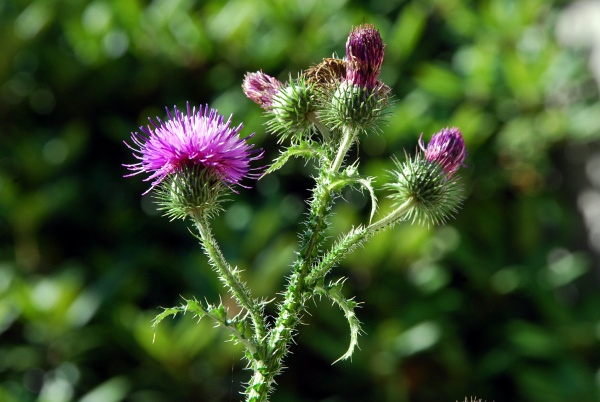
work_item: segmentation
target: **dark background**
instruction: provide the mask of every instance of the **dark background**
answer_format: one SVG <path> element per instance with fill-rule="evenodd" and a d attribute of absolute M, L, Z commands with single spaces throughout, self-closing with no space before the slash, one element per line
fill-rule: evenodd
<path fill-rule="evenodd" d="M 260 69 L 283 80 L 335 52 L 342 57 L 349 29 L 361 23 L 375 23 L 387 45 L 381 79 L 393 88 L 396 100 L 383 133 L 363 138 L 358 151 L 362 172 L 385 184 L 391 156 L 414 151 L 420 132 L 427 138 L 442 127 L 460 126 L 470 153 L 461 176 L 467 198 L 458 217 L 442 228 L 401 225 L 376 237 L 333 271 L 332 279 L 348 276 L 344 292 L 364 303 L 358 313 L 365 331 L 352 361 L 330 364 L 345 352 L 349 330 L 340 310 L 324 301 L 311 306 L 271 401 L 276 402 L 325 401 L 453 401 L 476 395 L 489 401 L 600 401 L 600 333 L 599 261 L 600 239 L 600 105 L 590 57 L 600 49 L 597 27 L 599 3 L 533 0 L 316 1 L 262 0 L 201 1 L 183 0 L 5 0 L 0 2 L 0 401 L 87 402 L 236 401 L 251 373 L 245 369 L 240 346 L 233 345 L 223 331 L 188 317 L 161 323 L 154 343 L 150 320 L 163 308 L 182 303 L 181 296 L 231 305 L 185 221 L 169 222 L 156 211 L 140 177 L 126 178 L 123 164 L 136 162 L 123 142 L 151 116 L 165 117 L 164 106 L 208 103 L 245 127 L 242 135 L 256 134 L 252 141 L 265 149 L 267 162 L 280 152 L 276 140 L 265 131 L 263 111 L 244 96 L 240 87 L 245 72 Z M 276 298 L 290 269 L 311 180 L 311 166 L 296 159 L 280 171 L 235 196 L 215 223 L 215 234 L 231 264 L 239 266 L 257 297 Z M 368 218 L 368 197 L 348 192 L 336 207 L 331 226 L 331 238 Z M 379 192 L 382 213 L 390 206 L 384 192 Z"/>

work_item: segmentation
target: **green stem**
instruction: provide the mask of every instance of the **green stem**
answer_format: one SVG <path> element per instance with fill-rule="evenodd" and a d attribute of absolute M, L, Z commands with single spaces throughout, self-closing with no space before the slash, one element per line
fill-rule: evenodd
<path fill-rule="evenodd" d="M 415 204 L 415 200 L 409 198 L 402 204 L 389 214 L 385 216 L 381 219 L 369 225 L 367 229 L 371 232 L 374 233 L 378 231 L 387 226 L 391 226 L 400 221 L 403 217 Z"/>
<path fill-rule="evenodd" d="M 266 325 L 263 316 L 262 309 L 257 301 L 252 298 L 249 290 L 241 279 L 238 270 L 231 267 L 226 261 L 212 235 L 208 221 L 202 214 L 195 214 L 193 217 L 197 228 L 200 234 L 203 246 L 207 255 L 212 263 L 213 267 L 217 270 L 219 277 L 233 295 L 240 306 L 250 313 L 255 333 L 255 341 L 259 344 L 264 341 L 266 334 Z"/>
<path fill-rule="evenodd" d="M 311 272 L 306 280 L 308 287 L 312 286 L 325 276 L 333 267 L 337 263 L 356 248 L 367 240 L 380 230 L 386 227 L 392 226 L 399 222 L 403 217 L 414 205 L 414 201 L 410 198 L 393 211 L 379 220 L 366 227 L 361 226 L 351 231 L 345 236 L 322 258 L 320 262 Z"/>
<path fill-rule="evenodd" d="M 323 136 L 325 142 L 328 142 L 331 137 L 330 131 L 329 130 L 319 119 L 314 111 L 311 111 L 311 112 L 307 114 L 307 118 L 312 122 Z"/>
<path fill-rule="evenodd" d="M 355 136 L 355 131 L 346 126 L 344 126 L 342 130 L 342 140 L 340 144 L 336 157 L 330 169 L 331 173 L 337 173 L 343 162 L 347 153 L 351 146 Z"/>
<path fill-rule="evenodd" d="M 333 163 L 328 168 L 324 162 L 314 188 L 307 226 L 300 244 L 300 254 L 296 260 L 286 290 L 283 302 L 280 307 L 279 314 L 269 336 L 267 344 L 266 361 L 253 362 L 254 373 L 246 391 L 247 402 L 266 402 L 274 382 L 274 378 L 282 369 L 282 360 L 287 352 L 295 330 L 301 319 L 301 315 L 314 283 L 307 284 L 306 279 L 318 254 L 318 249 L 324 238 L 325 222 L 326 215 L 332 204 L 331 185 L 332 177 L 337 174 L 354 139 L 355 132 L 348 128 L 344 128 L 341 143 Z"/>
<path fill-rule="evenodd" d="M 269 394 L 271 390 L 271 384 L 274 376 L 268 376 L 268 368 L 263 360 L 254 360 L 252 363 L 253 375 L 246 389 L 246 402 L 267 402 Z"/>
<path fill-rule="evenodd" d="M 331 208 L 332 198 L 330 190 L 330 170 L 323 166 L 316 182 L 306 229 L 301 239 L 299 255 L 295 262 L 278 315 L 267 342 L 266 362 L 262 363 L 259 370 L 254 369 L 254 374 L 246 392 L 248 402 L 260 402 L 267 401 L 275 376 L 282 371 L 282 361 L 287 352 L 295 330 L 301 319 L 302 311 L 308 296 L 312 293 L 307 289 L 305 280 L 318 254 L 318 248 L 324 237 L 326 213 Z"/>

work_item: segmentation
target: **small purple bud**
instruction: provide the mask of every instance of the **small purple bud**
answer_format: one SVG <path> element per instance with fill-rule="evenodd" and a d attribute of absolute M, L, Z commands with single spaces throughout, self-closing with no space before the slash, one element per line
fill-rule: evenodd
<path fill-rule="evenodd" d="M 242 86 L 243 91 L 249 99 L 261 106 L 264 109 L 269 109 L 272 105 L 274 96 L 278 93 L 283 84 L 275 78 L 268 75 L 260 71 L 259 72 L 247 73 L 244 78 Z"/>
<path fill-rule="evenodd" d="M 346 57 L 347 61 L 346 76 L 346 81 L 362 88 L 372 89 L 376 86 L 384 56 L 384 45 L 378 30 L 376 30 L 372 24 L 364 24 L 354 28 L 350 33 L 346 45 Z"/>
<path fill-rule="evenodd" d="M 425 149 L 423 145 L 422 136 L 419 140 L 420 146 L 425 153 L 425 157 L 427 161 L 437 163 L 442 166 L 449 179 L 462 165 L 466 156 L 466 151 L 463 136 L 460 130 L 455 127 L 450 128 L 445 128 L 433 135 L 431 140 Z"/>

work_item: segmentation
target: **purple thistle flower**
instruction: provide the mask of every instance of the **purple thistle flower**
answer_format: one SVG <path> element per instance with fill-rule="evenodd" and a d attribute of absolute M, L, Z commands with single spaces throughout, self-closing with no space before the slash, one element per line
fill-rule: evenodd
<path fill-rule="evenodd" d="M 463 164 L 466 154 L 466 150 L 462 133 L 457 127 L 445 128 L 433 135 L 431 140 L 425 149 L 421 136 L 419 140 L 419 144 L 421 148 L 425 153 L 425 159 L 430 162 L 434 162 L 442 166 L 448 178 L 450 178 Z"/>
<path fill-rule="evenodd" d="M 261 106 L 264 109 L 268 109 L 272 106 L 273 98 L 279 91 L 283 84 L 275 78 L 263 73 L 262 70 L 258 72 L 246 73 L 242 86 L 243 91 L 249 99 Z"/>
<path fill-rule="evenodd" d="M 376 30 L 372 24 L 365 24 L 357 27 L 350 32 L 346 45 L 346 59 L 347 63 L 346 70 L 346 81 L 361 88 L 372 89 L 376 87 L 384 56 L 384 45 L 378 30 Z"/>
<path fill-rule="evenodd" d="M 147 172 L 149 176 L 143 181 L 152 181 L 151 187 L 144 194 L 148 193 L 170 175 L 176 174 L 186 168 L 201 165 L 212 176 L 224 182 L 228 186 L 239 185 L 241 180 L 246 177 L 255 177 L 249 165 L 251 161 L 262 157 L 262 150 L 252 150 L 253 146 L 245 143 L 253 134 L 243 139 L 238 137 L 243 125 L 231 127 L 231 115 L 227 121 L 214 109 L 208 109 L 208 105 L 190 110 L 189 102 L 187 102 L 187 116 L 174 107 L 173 115 L 167 108 L 168 121 L 164 122 L 157 117 L 157 123 L 149 118 L 151 125 L 140 127 L 141 133 L 136 132 L 132 133 L 133 147 L 126 143 L 140 162 L 123 166 L 134 172 L 125 177 Z"/>

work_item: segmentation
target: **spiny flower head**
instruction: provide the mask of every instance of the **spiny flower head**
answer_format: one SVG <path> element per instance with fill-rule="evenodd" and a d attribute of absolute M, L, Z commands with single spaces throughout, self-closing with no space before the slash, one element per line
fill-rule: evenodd
<path fill-rule="evenodd" d="M 390 102 L 391 91 L 389 87 L 378 80 L 384 56 L 384 44 L 378 31 L 370 23 L 354 28 L 349 34 L 346 45 L 346 56 L 344 60 L 345 71 L 338 69 L 333 71 L 336 75 L 343 71 L 346 75 L 339 81 L 334 83 L 333 88 L 327 91 L 329 96 L 322 106 L 321 118 L 327 124 L 334 128 L 345 127 L 364 132 L 379 131 Z"/>
<path fill-rule="evenodd" d="M 463 165 L 466 155 L 466 151 L 463 137 L 461 131 L 455 127 L 443 129 L 439 132 L 432 136 L 430 143 L 425 148 L 423 144 L 422 137 L 418 140 L 421 148 L 425 153 L 425 157 L 428 161 L 437 163 L 442 166 L 449 178 Z"/>
<path fill-rule="evenodd" d="M 379 31 L 375 29 L 373 25 L 369 24 L 365 24 L 354 28 L 350 33 L 346 45 L 346 80 L 353 85 L 363 88 L 371 89 L 376 87 L 384 56 L 384 45 L 381 37 Z"/>
<path fill-rule="evenodd" d="M 249 99 L 256 103 L 264 109 L 268 110 L 272 106 L 273 100 L 275 96 L 283 85 L 282 83 L 275 78 L 263 73 L 261 69 L 259 72 L 247 73 L 244 78 L 242 86 L 243 91 Z"/>
<path fill-rule="evenodd" d="M 347 81 L 343 81 L 331 92 L 331 96 L 323 106 L 321 113 L 321 117 L 324 122 L 334 128 L 347 127 L 366 133 L 370 131 L 375 132 L 381 131 L 381 126 L 387 113 L 386 110 L 390 104 L 390 88 L 383 84 L 380 84 L 376 87 L 370 90 L 351 84 Z"/>
<path fill-rule="evenodd" d="M 280 142 L 287 138 L 291 138 L 293 143 L 309 137 L 313 130 L 314 125 L 313 121 L 315 108 L 315 86 L 306 82 L 305 76 L 299 75 L 297 79 L 291 79 L 283 85 L 273 97 L 271 105 L 267 111 L 267 115 L 271 118 L 267 123 L 270 131 L 275 133 L 280 136 Z"/>
<path fill-rule="evenodd" d="M 173 114 L 166 108 L 168 120 L 164 122 L 157 117 L 157 122 L 150 119 L 151 126 L 140 126 L 141 134 L 137 132 L 132 133 L 132 141 L 138 148 L 130 147 L 140 162 L 126 166 L 134 172 L 129 176 L 141 173 L 148 173 L 149 177 L 144 181 L 152 181 L 151 187 L 147 192 L 162 182 L 167 176 L 187 167 L 198 165 L 211 172 L 229 185 L 238 185 L 242 179 L 251 175 L 250 161 L 260 158 L 253 146 L 245 141 L 254 134 L 242 139 L 238 136 L 243 126 L 231 127 L 232 116 L 227 120 L 214 109 L 209 110 L 208 106 L 190 109 L 188 102 L 186 115 L 174 107 Z"/>
<path fill-rule="evenodd" d="M 315 95 L 314 84 L 308 84 L 304 76 L 300 75 L 295 81 L 291 79 L 284 84 L 260 71 L 245 74 L 242 88 L 247 97 L 262 107 L 270 118 L 267 124 L 271 132 L 280 136 L 280 142 L 289 137 L 294 141 L 302 139 L 310 135 L 314 124 L 311 119 L 314 114 L 314 99 Z"/>
<path fill-rule="evenodd" d="M 420 142 L 422 152 L 418 152 L 414 157 L 408 157 L 404 163 L 394 159 L 396 170 L 391 172 L 393 181 L 385 186 L 393 191 L 391 197 L 399 204 L 409 203 L 411 207 L 407 213 L 406 218 L 415 222 L 441 224 L 454 215 L 462 201 L 461 188 L 454 174 L 462 164 L 466 153 L 461 132 L 457 129 L 445 129 L 434 135 L 426 150 Z"/>
<path fill-rule="evenodd" d="M 262 157 L 262 150 L 253 150 L 253 146 L 245 141 L 254 134 L 242 139 L 239 134 L 243 126 L 231 127 L 231 116 L 227 121 L 214 109 L 209 109 L 208 106 L 190 109 L 189 102 L 185 115 L 175 107 L 172 114 L 167 108 L 167 120 L 163 122 L 160 118 L 150 119 L 151 125 L 139 127 L 141 132 L 132 133 L 133 146 L 126 144 L 134 153 L 139 162 L 134 164 L 124 165 L 134 173 L 128 175 L 149 174 L 145 181 L 151 181 L 151 186 L 144 194 L 157 187 L 159 203 L 167 210 L 167 214 L 173 218 L 184 217 L 194 211 L 214 211 L 218 200 L 225 191 L 241 184 L 241 179 L 257 177 L 250 167 L 250 162 Z"/>

